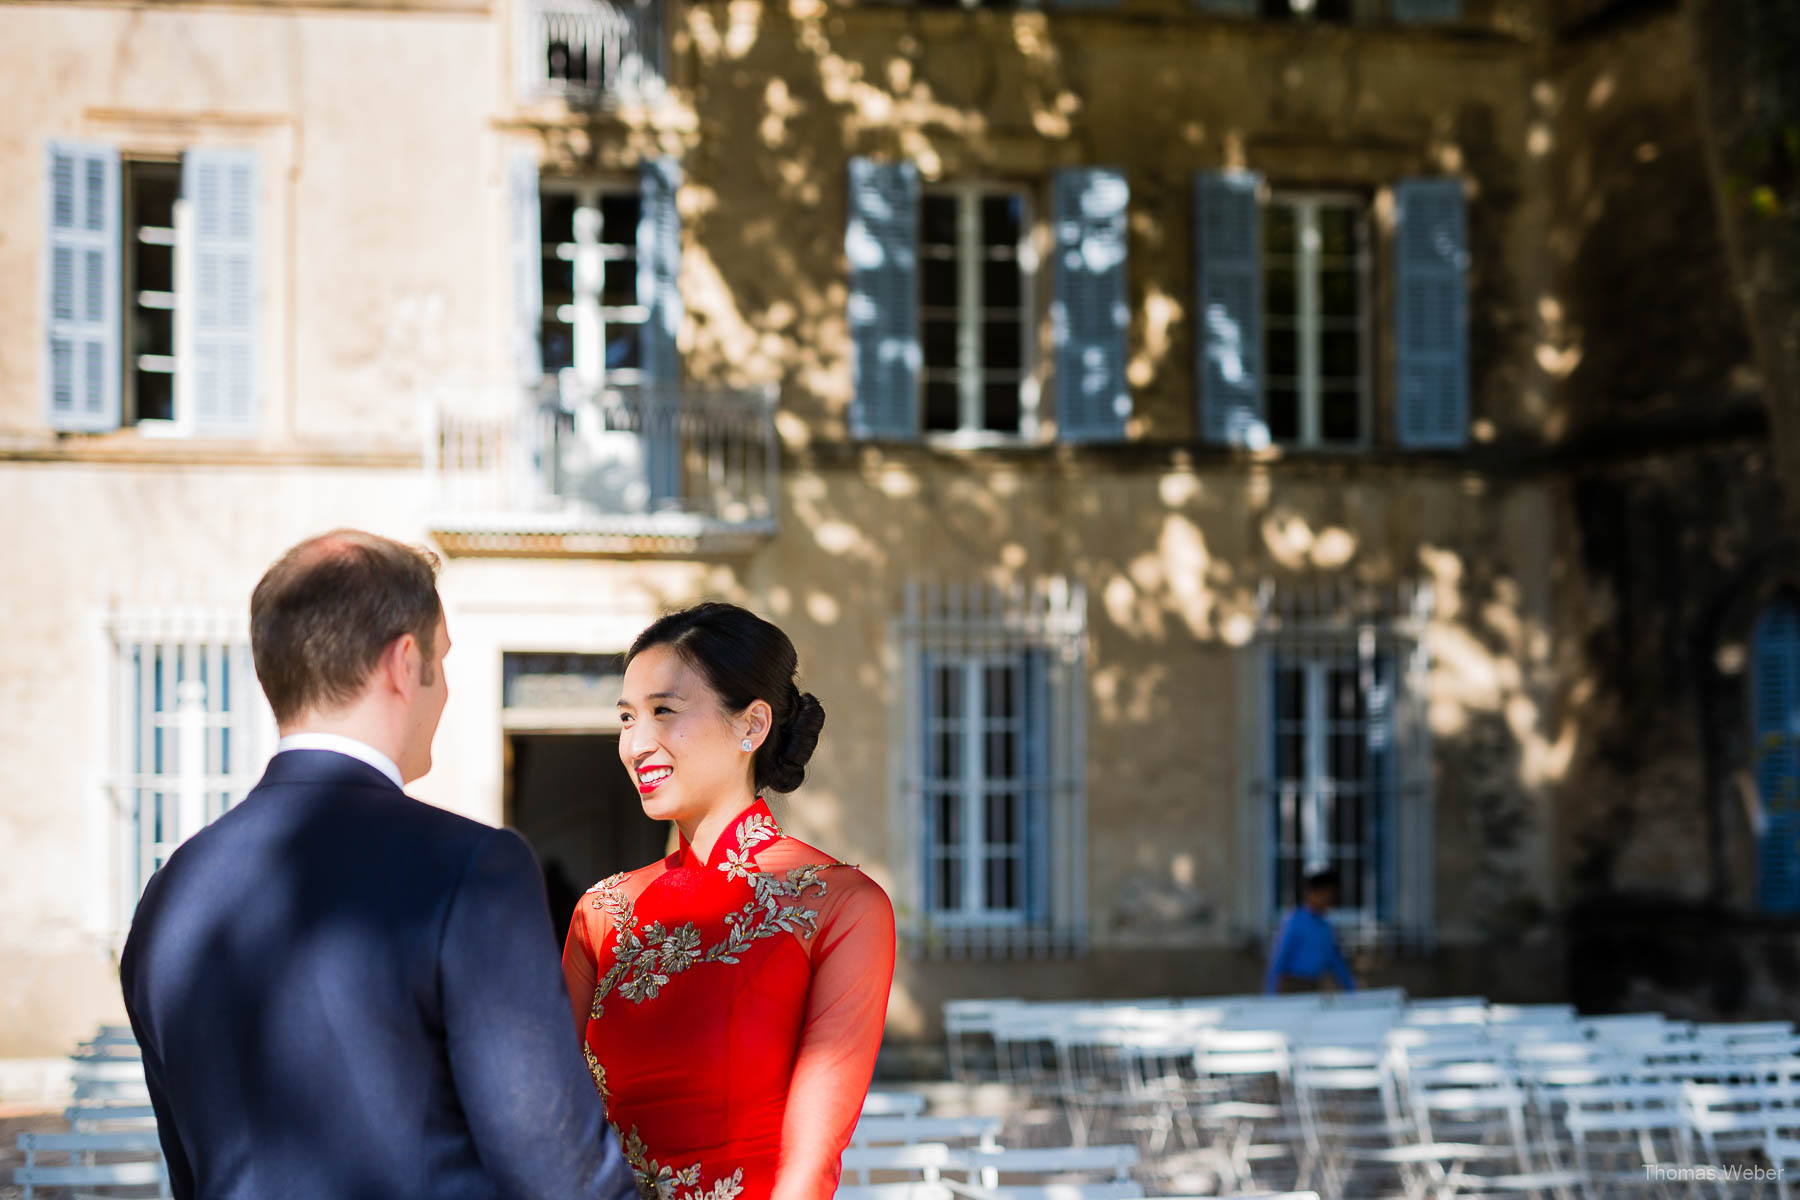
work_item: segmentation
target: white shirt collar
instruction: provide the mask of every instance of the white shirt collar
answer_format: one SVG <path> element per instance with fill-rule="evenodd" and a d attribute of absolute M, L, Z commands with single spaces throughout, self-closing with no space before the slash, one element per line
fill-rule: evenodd
<path fill-rule="evenodd" d="M 323 750 L 339 753 L 362 761 L 382 772 L 398 787 L 404 787 L 400 772 L 395 762 L 384 753 L 361 741 L 341 735 L 326 733 L 296 733 L 279 738 L 275 753 L 296 750 Z"/>

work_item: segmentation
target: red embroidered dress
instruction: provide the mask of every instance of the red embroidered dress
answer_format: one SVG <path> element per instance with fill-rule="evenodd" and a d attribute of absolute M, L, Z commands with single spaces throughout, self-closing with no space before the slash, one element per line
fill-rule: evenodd
<path fill-rule="evenodd" d="M 860 1113 L 882 1034 L 895 954 L 894 918 L 887 895 L 863 873 L 783 834 L 759 798 L 721 837 L 703 864 L 683 837 L 679 851 L 647 867 L 607 879 L 591 889 L 575 912 L 564 951 L 565 972 L 591 1070 L 647 1200 L 829 1200 L 839 1183 L 840 1158 Z"/>

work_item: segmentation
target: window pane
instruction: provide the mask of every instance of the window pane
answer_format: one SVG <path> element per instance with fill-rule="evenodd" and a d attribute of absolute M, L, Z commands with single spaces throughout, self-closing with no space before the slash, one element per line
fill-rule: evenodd
<path fill-rule="evenodd" d="M 135 380 L 137 418 L 141 420 L 170 420 L 174 419 L 173 394 L 174 375 L 164 372 L 137 371 Z"/>
<path fill-rule="evenodd" d="M 1360 373 L 1360 338 L 1357 332 L 1350 330 L 1326 330 L 1321 335 L 1321 350 L 1322 368 L 1324 376 L 1332 378 L 1354 378 Z"/>
<path fill-rule="evenodd" d="M 923 346 L 924 364 L 926 368 L 955 369 L 957 362 L 958 322 L 954 319 L 934 318 L 923 321 Z"/>
<path fill-rule="evenodd" d="M 1276 441 L 1292 441 L 1299 437 L 1298 394 L 1290 388 L 1270 387 L 1266 394 L 1270 435 Z"/>
<path fill-rule="evenodd" d="M 169 292 L 174 290 L 173 261 L 174 247 L 147 244 L 140 242 L 133 247 L 133 267 L 135 287 L 139 291 L 152 291 Z"/>
<path fill-rule="evenodd" d="M 960 396 L 958 386 L 953 380 L 928 380 L 924 386 L 925 400 L 925 429 L 929 431 L 953 431 L 960 428 Z"/>
<path fill-rule="evenodd" d="M 921 263 L 921 299 L 925 307 L 956 308 L 958 301 L 958 283 L 956 262 L 952 259 L 926 256 Z"/>
<path fill-rule="evenodd" d="M 1273 315 L 1290 316 L 1297 312 L 1297 288 L 1295 271 L 1287 267 L 1275 266 L 1265 272 L 1265 310 Z"/>
<path fill-rule="evenodd" d="M 1321 300 L 1322 311 L 1325 316 L 1353 318 L 1360 314 L 1360 276 L 1356 270 L 1345 268 L 1323 269 L 1320 274 Z"/>
<path fill-rule="evenodd" d="M 602 304 L 611 307 L 631 306 L 638 303 L 638 265 L 634 255 L 604 262 L 603 270 Z"/>
<path fill-rule="evenodd" d="M 624 370 L 640 368 L 641 327 L 636 325 L 614 325 L 608 327 L 606 341 L 606 366 L 608 370 Z"/>
<path fill-rule="evenodd" d="M 1264 247 L 1266 255 L 1277 256 L 1290 256 L 1294 253 L 1296 242 L 1295 214 L 1293 209 L 1284 205 L 1276 204 L 1266 208 L 1263 214 Z"/>
<path fill-rule="evenodd" d="M 636 245 L 641 211 L 640 197 L 636 192 L 603 194 L 600 198 L 601 242 L 618 245 Z"/>
<path fill-rule="evenodd" d="M 573 347 L 572 330 L 569 325 L 551 318 L 544 321 L 542 325 L 541 347 L 544 372 L 550 374 L 573 366 Z"/>
<path fill-rule="evenodd" d="M 1022 274 L 1017 261 L 988 260 L 983 267 L 983 306 L 992 309 L 1017 309 L 1023 302 Z"/>
<path fill-rule="evenodd" d="M 962 833 L 960 823 L 962 807 L 958 796 L 951 792 L 940 792 L 935 799 L 934 824 L 934 839 L 937 846 L 954 850 L 962 845 Z"/>
<path fill-rule="evenodd" d="M 1265 341 L 1269 377 L 1292 379 L 1298 374 L 1298 335 L 1296 330 L 1271 324 L 1267 329 Z"/>
<path fill-rule="evenodd" d="M 165 309 L 136 308 L 132 315 L 131 333 L 132 337 L 131 354 L 135 355 L 174 355 L 174 311 Z"/>
<path fill-rule="evenodd" d="M 935 690 L 933 711 L 940 719 L 953 720 L 962 714 L 962 674 L 960 668 L 953 666 L 942 666 L 935 669 Z"/>
<path fill-rule="evenodd" d="M 934 761 L 936 768 L 936 777 L 941 780 L 954 780 L 960 777 L 962 770 L 961 735 L 953 729 L 946 729 L 939 732 L 936 738 Z"/>
<path fill-rule="evenodd" d="M 1361 440 L 1360 393 L 1354 390 L 1328 390 L 1322 395 L 1321 435 L 1325 441 L 1350 442 Z"/>
<path fill-rule="evenodd" d="M 544 303 L 547 307 L 570 302 L 574 294 L 574 265 L 572 260 L 566 260 L 552 253 L 545 253 L 542 258 L 541 268 Z"/>
<path fill-rule="evenodd" d="M 940 911 L 954 911 L 962 908 L 961 884 L 962 880 L 960 859 L 941 859 L 936 862 L 935 873 L 935 898 Z"/>
<path fill-rule="evenodd" d="M 1016 433 L 1020 430 L 1022 409 L 1020 385 L 1014 381 L 985 383 L 983 394 L 985 409 L 983 427 L 992 432 Z"/>
<path fill-rule="evenodd" d="M 577 206 L 575 197 L 567 194 L 545 193 L 541 200 L 541 215 L 540 238 L 545 244 L 571 243 L 575 242 L 574 225 L 574 214 Z"/>
<path fill-rule="evenodd" d="M 955 196 L 939 194 L 921 197 L 921 241 L 930 244 L 954 246 L 957 241 L 957 202 Z"/>
<path fill-rule="evenodd" d="M 1016 370 L 1022 368 L 1022 336 L 1019 321 L 1012 319 L 990 319 L 984 321 L 982 357 L 983 366 L 992 370 Z"/>
<path fill-rule="evenodd" d="M 1322 254 L 1332 257 L 1350 257 L 1357 253 L 1357 210 L 1349 207 L 1322 207 L 1318 213 Z"/>
<path fill-rule="evenodd" d="M 983 197 L 981 204 L 983 245 L 991 246 L 1017 246 L 1021 239 L 1023 222 L 1023 197 L 1016 195 L 991 195 Z"/>
<path fill-rule="evenodd" d="M 1021 907 L 1017 886 L 1017 860 L 1009 856 L 996 858 L 990 858 L 987 863 L 986 883 L 988 892 L 987 907 L 994 910 L 1011 911 Z"/>
<path fill-rule="evenodd" d="M 1018 775 L 1017 748 L 1017 735 L 1009 731 L 993 730 L 986 734 L 986 757 L 984 774 L 990 781 L 1005 781 L 1015 779 Z"/>
<path fill-rule="evenodd" d="M 984 693 L 985 714 L 991 721 L 1011 717 L 1011 690 L 1012 670 L 1004 664 L 991 665 L 984 668 Z"/>

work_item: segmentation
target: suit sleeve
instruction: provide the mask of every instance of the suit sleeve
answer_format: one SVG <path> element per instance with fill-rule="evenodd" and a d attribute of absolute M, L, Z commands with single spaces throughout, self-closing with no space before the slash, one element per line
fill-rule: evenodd
<path fill-rule="evenodd" d="M 147 1089 L 156 1121 L 158 1136 L 168 1174 L 171 1194 L 175 1200 L 192 1200 L 196 1193 L 193 1170 L 188 1160 L 169 1104 L 161 1057 L 148 1037 L 134 994 L 135 964 L 134 947 L 128 943 L 121 961 L 121 976 L 128 1018 L 141 1054 Z"/>
<path fill-rule="evenodd" d="M 878 885 L 866 880 L 839 903 L 821 928 L 813 953 L 813 975 L 784 1117 L 772 1200 L 831 1200 L 841 1176 L 841 1157 L 853 1134 L 871 1079 L 882 1036 L 895 961 L 895 924 L 891 903 Z"/>
<path fill-rule="evenodd" d="M 547 1197 L 614 1200 L 635 1194 L 634 1184 L 570 1026 L 568 1001 L 540 877 L 533 855 L 521 838 L 507 830 L 487 833 L 471 857 L 447 913 L 440 952 L 440 973 L 447 1051 L 456 1089 L 483 1165 L 506 1195 L 525 1200 Z"/>

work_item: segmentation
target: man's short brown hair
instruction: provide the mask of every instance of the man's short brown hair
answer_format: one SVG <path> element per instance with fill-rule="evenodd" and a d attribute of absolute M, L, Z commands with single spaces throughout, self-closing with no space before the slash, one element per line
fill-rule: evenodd
<path fill-rule="evenodd" d="M 435 586 L 439 559 L 431 552 L 359 530 L 340 529 L 308 539 L 286 552 L 261 578 L 251 598 L 251 644 L 256 673 L 279 723 L 314 709 L 348 703 L 361 693 L 385 650 L 397 638 L 409 633 L 417 639 L 425 659 L 423 683 L 432 683 L 435 631 L 443 609 Z"/>

